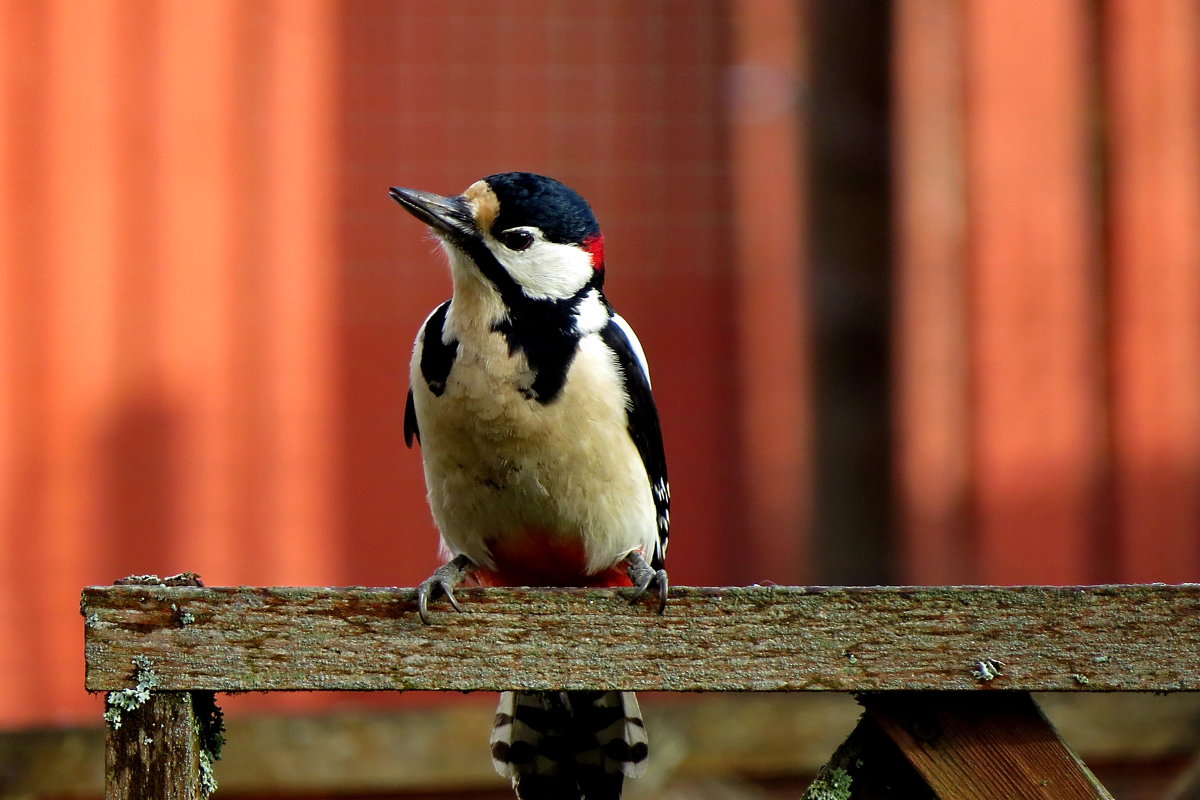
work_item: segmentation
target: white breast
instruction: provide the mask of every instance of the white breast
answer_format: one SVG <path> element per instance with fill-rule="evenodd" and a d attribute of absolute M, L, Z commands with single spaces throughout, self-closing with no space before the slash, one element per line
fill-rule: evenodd
<path fill-rule="evenodd" d="M 534 379 L 521 353 L 510 356 L 506 339 L 490 330 L 458 327 L 459 351 L 443 396 L 432 396 L 419 372 L 420 346 L 412 361 L 412 383 L 430 505 L 448 552 L 465 554 L 479 565 L 495 567 L 488 543 L 521 536 L 531 529 L 582 543 L 589 575 L 611 567 L 633 550 L 654 551 L 657 535 L 651 489 L 642 461 L 627 431 L 625 398 L 615 357 L 595 333 L 582 338 L 562 393 L 546 406 L 520 394 Z"/>

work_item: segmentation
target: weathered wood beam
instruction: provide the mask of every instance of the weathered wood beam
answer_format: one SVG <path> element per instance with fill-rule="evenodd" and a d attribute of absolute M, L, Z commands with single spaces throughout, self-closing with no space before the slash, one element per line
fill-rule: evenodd
<path fill-rule="evenodd" d="M 1072 587 L 677 588 L 663 617 L 646 605 L 629 606 L 622 593 L 609 590 L 465 589 L 458 595 L 469 613 L 438 612 L 431 627 L 419 623 L 412 589 L 123 586 L 87 588 L 83 594 L 88 690 L 125 689 L 135 681 L 135 657 L 153 671 L 159 690 L 372 690 L 627 689 L 681 691 L 848 691 L 1005 689 L 1052 691 L 1200 691 L 1200 585 L 1183 585 Z"/>

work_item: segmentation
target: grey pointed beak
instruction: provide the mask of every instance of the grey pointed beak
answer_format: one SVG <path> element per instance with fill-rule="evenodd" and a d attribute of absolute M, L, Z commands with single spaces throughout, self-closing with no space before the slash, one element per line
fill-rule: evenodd
<path fill-rule="evenodd" d="M 470 207 L 462 197 L 449 197 L 413 189 L 390 187 L 389 195 L 414 216 L 438 232 L 456 239 L 478 237 L 478 229 Z"/>

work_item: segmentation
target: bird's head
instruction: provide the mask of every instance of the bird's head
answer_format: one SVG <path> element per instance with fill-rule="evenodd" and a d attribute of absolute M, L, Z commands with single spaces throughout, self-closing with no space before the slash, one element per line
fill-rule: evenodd
<path fill-rule="evenodd" d="M 492 175 L 472 184 L 461 195 L 449 197 L 413 189 L 391 187 L 390 195 L 403 207 L 431 228 L 449 252 L 456 284 L 482 277 L 508 302 L 527 300 L 566 300 L 578 297 L 588 289 L 601 289 L 604 272 L 603 238 L 591 208 L 579 194 L 557 180 L 528 172 L 511 172 Z"/>

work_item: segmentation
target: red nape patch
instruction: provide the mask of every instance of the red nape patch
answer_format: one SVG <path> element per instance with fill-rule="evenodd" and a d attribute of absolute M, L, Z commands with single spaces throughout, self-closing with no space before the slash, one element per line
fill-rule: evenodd
<path fill-rule="evenodd" d="M 497 568 L 493 570 L 477 569 L 472 574 L 478 584 L 485 586 L 607 587 L 632 585 L 623 567 L 619 565 L 590 575 L 585 572 L 586 560 L 581 540 L 553 537 L 538 528 L 526 530 L 491 540 L 488 545 Z"/>
<path fill-rule="evenodd" d="M 600 271 L 604 269 L 605 256 L 604 249 L 604 239 L 602 234 L 594 234 L 584 239 L 582 243 L 585 250 L 590 253 L 594 270 Z"/>

